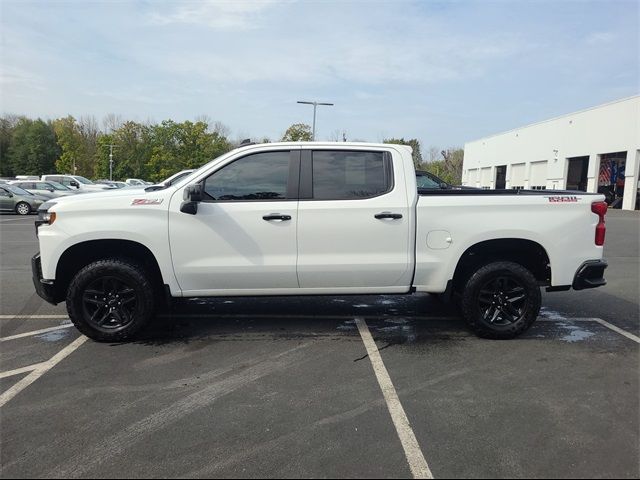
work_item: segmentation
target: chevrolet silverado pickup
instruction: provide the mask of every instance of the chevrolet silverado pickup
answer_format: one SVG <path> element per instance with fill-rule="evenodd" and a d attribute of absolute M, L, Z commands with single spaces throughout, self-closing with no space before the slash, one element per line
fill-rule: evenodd
<path fill-rule="evenodd" d="M 603 195 L 561 191 L 545 191 L 418 188 L 410 147 L 387 144 L 296 142 L 244 146 L 219 157 L 174 184 L 59 198 L 42 204 L 36 224 L 40 250 L 32 259 L 33 282 L 40 297 L 54 304 L 65 301 L 70 319 L 82 333 L 98 341 L 122 341 L 133 337 L 154 315 L 157 306 L 176 297 L 287 295 L 405 294 L 426 291 L 457 302 L 471 329 L 484 338 L 513 338 L 528 329 L 536 319 L 541 305 L 541 287 L 551 291 L 597 287 L 605 284 L 603 252 L 606 205 Z"/>

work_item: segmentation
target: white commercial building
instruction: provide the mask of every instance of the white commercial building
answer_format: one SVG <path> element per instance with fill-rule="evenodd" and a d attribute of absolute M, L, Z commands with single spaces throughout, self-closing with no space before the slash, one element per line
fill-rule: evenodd
<path fill-rule="evenodd" d="M 628 98 L 466 143 L 464 153 L 462 184 L 480 188 L 535 189 L 564 189 L 606 193 L 609 202 L 616 206 L 632 210 L 636 207 L 640 162 L 640 95 Z"/>

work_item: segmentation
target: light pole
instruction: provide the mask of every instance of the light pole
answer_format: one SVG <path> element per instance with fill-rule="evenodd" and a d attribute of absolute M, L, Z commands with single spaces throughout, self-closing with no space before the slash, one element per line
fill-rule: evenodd
<path fill-rule="evenodd" d="M 109 159 L 109 165 L 110 173 L 109 178 L 110 182 L 112 180 L 113 162 L 113 148 L 117 147 L 117 145 L 111 144 L 105 146 L 107 146 L 110 148 Z"/>
<path fill-rule="evenodd" d="M 313 119 L 312 136 L 312 141 L 316 140 L 315 139 L 316 123 L 316 114 L 317 106 L 321 105 L 324 106 L 332 106 L 335 104 L 331 103 L 327 103 L 312 101 L 314 102 L 306 101 L 297 101 L 297 103 L 302 104 L 306 104 L 313 105 L 314 107 Z"/>

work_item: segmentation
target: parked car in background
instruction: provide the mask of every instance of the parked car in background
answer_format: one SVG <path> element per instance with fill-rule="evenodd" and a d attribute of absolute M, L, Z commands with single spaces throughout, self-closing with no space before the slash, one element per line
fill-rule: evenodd
<path fill-rule="evenodd" d="M 86 178 L 78 175 L 58 174 L 53 174 L 49 175 L 43 175 L 41 178 L 42 181 L 54 181 L 60 183 L 69 188 L 85 192 L 108 190 L 108 189 L 115 188 L 110 186 L 97 184 Z"/>
<path fill-rule="evenodd" d="M 164 189 L 171 186 L 175 184 L 192 173 L 196 171 L 195 169 L 188 169 L 179 172 L 156 184 L 146 187 L 145 190 L 147 192 Z"/>
<path fill-rule="evenodd" d="M 17 180 L 8 183 L 19 187 L 33 194 L 42 196 L 48 198 L 56 198 L 69 195 L 73 195 L 78 192 L 69 188 L 59 183 L 51 181 L 47 182 L 41 181 L 31 181 Z"/>
<path fill-rule="evenodd" d="M 17 186 L 8 184 L 0 185 L 0 211 L 12 211 L 20 215 L 27 215 L 33 212 L 35 213 L 42 204 L 48 200 L 47 198 L 30 193 Z"/>
<path fill-rule="evenodd" d="M 114 188 L 117 189 L 123 188 L 129 186 L 124 182 L 117 181 L 102 179 L 100 179 L 95 181 L 96 184 L 106 185 Z"/>
<path fill-rule="evenodd" d="M 179 172 L 158 183 L 168 187 L 176 183 L 185 177 L 189 175 L 195 171 L 195 169 L 188 169 Z"/>
<path fill-rule="evenodd" d="M 452 185 L 446 182 L 435 175 L 429 172 L 420 170 L 416 170 L 416 177 L 417 185 L 419 189 L 429 189 L 460 190 L 465 190 L 469 189 L 476 190 L 475 187 L 462 186 L 456 185 Z"/>
<path fill-rule="evenodd" d="M 130 178 L 125 180 L 125 183 L 129 185 L 138 186 L 142 186 L 149 185 L 153 184 L 151 182 L 147 182 L 140 179 Z"/>

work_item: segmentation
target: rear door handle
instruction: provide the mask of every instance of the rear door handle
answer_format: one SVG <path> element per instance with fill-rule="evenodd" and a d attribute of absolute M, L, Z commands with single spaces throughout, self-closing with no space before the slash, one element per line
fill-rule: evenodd
<path fill-rule="evenodd" d="M 292 217 L 289 215 L 284 215 L 275 213 L 273 214 L 266 215 L 262 217 L 265 221 L 275 221 L 273 220 L 287 221 L 291 220 Z"/>
<path fill-rule="evenodd" d="M 387 212 L 380 212 L 382 213 L 375 214 L 375 218 L 378 219 L 400 219 L 403 217 L 402 214 Z"/>

